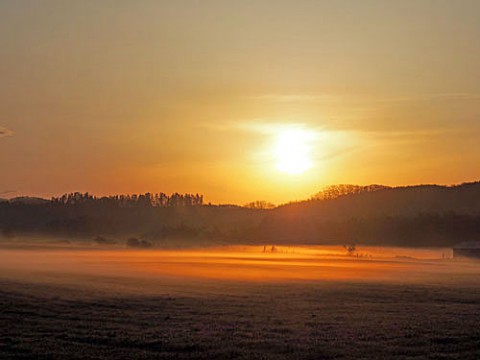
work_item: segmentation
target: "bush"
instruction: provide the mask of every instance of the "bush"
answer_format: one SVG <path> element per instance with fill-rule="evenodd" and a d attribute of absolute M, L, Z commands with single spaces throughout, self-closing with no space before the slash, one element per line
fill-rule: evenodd
<path fill-rule="evenodd" d="M 111 245 L 116 244 L 116 241 L 111 239 L 106 238 L 102 236 L 97 236 L 93 239 L 97 244 L 102 245 Z"/>
<path fill-rule="evenodd" d="M 126 243 L 127 248 L 128 247 L 135 248 L 148 248 L 152 247 L 152 245 L 151 243 L 144 240 L 139 240 L 136 238 L 129 238 Z"/>

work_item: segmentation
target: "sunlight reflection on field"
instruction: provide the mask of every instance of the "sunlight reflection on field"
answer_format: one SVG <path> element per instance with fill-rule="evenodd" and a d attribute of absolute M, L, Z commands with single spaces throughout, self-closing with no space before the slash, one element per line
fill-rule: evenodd
<path fill-rule="evenodd" d="M 93 247 L 52 247 L 34 248 L 4 245 L 0 253 L 0 267 L 2 279 L 61 283 L 73 286 L 132 288 L 155 292 L 157 288 L 170 289 L 181 287 L 191 289 L 209 281 L 235 282 L 336 281 L 363 281 L 416 282 L 461 281 L 467 277 L 469 282 L 480 273 L 480 267 L 474 262 L 460 262 L 449 258 L 451 254 L 448 249 L 405 249 L 370 247 L 360 247 L 354 255 L 349 255 L 342 246 L 231 246 L 211 248 L 180 250 L 132 250 L 121 248 L 112 249 Z"/>

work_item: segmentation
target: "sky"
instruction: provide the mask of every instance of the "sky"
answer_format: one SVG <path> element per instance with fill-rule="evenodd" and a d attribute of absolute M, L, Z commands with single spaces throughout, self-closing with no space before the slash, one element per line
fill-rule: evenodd
<path fill-rule="evenodd" d="M 309 197 L 327 185 L 339 183 L 401 185 L 425 183 L 451 184 L 480 179 L 480 20 L 480 1 L 410 0 L 389 1 L 359 0 L 125 1 L 50 1 L 0 0 L 0 198 L 24 195 L 48 197 L 74 191 L 89 192 L 98 195 L 149 192 L 203 193 L 207 202 L 243 204 L 255 200 L 266 200 L 277 204 Z"/>

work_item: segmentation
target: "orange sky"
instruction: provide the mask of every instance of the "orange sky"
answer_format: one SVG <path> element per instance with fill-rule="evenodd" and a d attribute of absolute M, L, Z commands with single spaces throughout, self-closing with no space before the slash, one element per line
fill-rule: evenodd
<path fill-rule="evenodd" d="M 330 1 L 104 1 L 100 2 L 48 1 L 24 2 L 9 0 L 0 2 L 0 197 L 31 195 L 46 197 L 72 191 L 87 191 L 97 194 L 144 192 L 197 192 L 205 194 L 206 201 L 241 204 L 261 198 L 277 203 L 308 197 L 328 184 L 343 183 L 399 185 L 421 183 L 454 183 L 480 179 L 480 81 L 480 21 L 480 2 L 474 0 Z M 308 148 L 311 167 L 302 174 L 280 173 L 274 147 L 281 131 L 294 128 L 313 135 Z"/>

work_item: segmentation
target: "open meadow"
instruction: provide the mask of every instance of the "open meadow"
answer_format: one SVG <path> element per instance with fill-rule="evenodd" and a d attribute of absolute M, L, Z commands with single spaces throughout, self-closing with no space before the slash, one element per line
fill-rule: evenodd
<path fill-rule="evenodd" d="M 318 359 L 478 359 L 480 355 L 480 267 L 476 263 L 451 259 L 447 249 L 425 250 L 362 248 L 358 250 L 359 256 L 348 256 L 342 247 L 285 247 L 241 246 L 192 250 L 131 250 L 88 246 L 52 245 L 35 246 L 18 243 L 2 245 L 0 252 L 0 359 Z"/>

